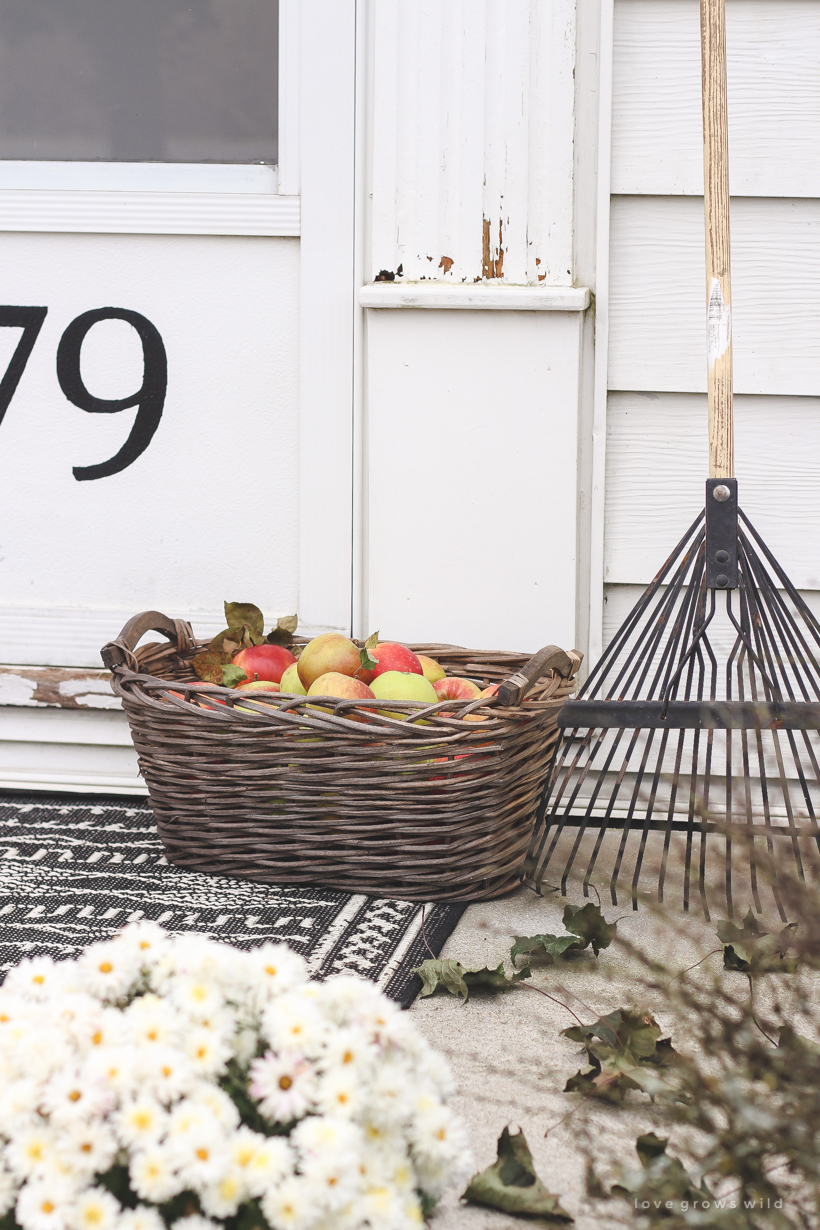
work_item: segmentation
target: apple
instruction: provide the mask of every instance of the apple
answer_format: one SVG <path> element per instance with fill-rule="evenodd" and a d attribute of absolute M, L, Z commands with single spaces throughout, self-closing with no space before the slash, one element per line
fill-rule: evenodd
<path fill-rule="evenodd" d="M 280 682 L 280 692 L 296 695 L 306 695 L 307 692 L 298 675 L 298 663 L 294 662 L 283 672 Z"/>
<path fill-rule="evenodd" d="M 249 679 L 237 684 L 235 690 L 252 691 L 280 692 L 280 688 L 279 684 L 270 680 L 260 679 L 253 680 Z"/>
<path fill-rule="evenodd" d="M 499 684 L 492 684 L 485 688 L 481 692 L 481 697 L 489 697 L 494 695 L 498 692 Z"/>
<path fill-rule="evenodd" d="M 445 677 L 435 683 L 434 687 L 438 700 L 442 701 L 449 700 L 461 700 L 468 701 L 477 699 L 482 695 L 481 690 L 476 684 L 466 678 L 452 677 Z"/>
<path fill-rule="evenodd" d="M 298 675 L 304 687 L 309 690 L 314 681 L 325 674 L 334 673 L 352 677 L 361 666 L 360 652 L 352 640 L 338 633 L 325 633 L 316 637 L 305 646 L 298 661 Z"/>
<path fill-rule="evenodd" d="M 240 650 L 233 658 L 231 663 L 243 669 L 250 682 L 256 678 L 262 681 L 280 682 L 283 672 L 296 661 L 295 656 L 282 646 L 270 644 L 264 644 Z"/>
<path fill-rule="evenodd" d="M 328 672 L 314 681 L 307 692 L 308 696 L 336 697 L 342 699 L 358 700 L 373 699 L 375 695 L 370 688 L 360 680 L 337 672 Z M 357 721 L 365 720 L 352 710 L 341 715 Z M 329 707 L 311 704 L 310 708 L 326 712 L 333 712 Z"/>
<path fill-rule="evenodd" d="M 375 697 L 382 700 L 394 700 L 419 702 L 434 704 L 438 699 L 433 686 L 423 675 L 412 672 L 387 671 L 373 680 L 372 692 Z M 403 721 L 407 715 L 397 711 L 381 711 L 383 716 Z"/>
<path fill-rule="evenodd" d="M 370 652 L 372 657 L 376 659 L 378 665 L 370 671 L 359 670 L 359 678 L 363 678 L 366 674 L 370 675 L 369 682 L 388 672 L 409 673 L 423 675 L 423 669 L 420 660 L 411 650 L 400 644 L 391 642 L 380 642 Z"/>
<path fill-rule="evenodd" d="M 422 672 L 425 678 L 434 684 L 438 681 L 444 679 L 446 675 L 444 668 L 435 660 L 425 655 L 418 655 L 418 659 L 422 667 Z"/>

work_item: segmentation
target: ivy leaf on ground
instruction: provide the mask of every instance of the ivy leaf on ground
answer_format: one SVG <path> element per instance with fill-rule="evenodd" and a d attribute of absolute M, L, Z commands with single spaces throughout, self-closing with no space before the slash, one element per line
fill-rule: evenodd
<path fill-rule="evenodd" d="M 577 1092 L 621 1103 L 626 1092 L 633 1089 L 642 1090 L 653 1099 L 657 1096 L 671 1097 L 677 1095 L 674 1086 L 659 1073 L 674 1066 L 678 1057 L 669 1039 L 661 1039 L 661 1029 L 648 1011 L 621 1008 L 601 1018 L 591 1026 L 579 1025 L 562 1030 L 562 1035 L 582 1044 L 587 1053 L 588 1066 L 585 1071 L 580 1070 L 567 1081 L 564 1092 Z"/>
<path fill-rule="evenodd" d="M 550 934 L 545 934 L 528 937 L 514 936 L 514 943 L 510 951 L 510 957 L 514 966 L 518 956 L 522 954 L 542 958 L 547 965 L 553 965 L 557 958 L 583 951 L 585 946 L 577 936 L 569 935 L 557 936 Z"/>
<path fill-rule="evenodd" d="M 515 1215 L 548 1219 L 569 1223 L 574 1220 L 562 1207 L 558 1197 L 549 1192 L 535 1172 L 531 1154 L 523 1132 L 512 1136 L 505 1126 L 498 1141 L 496 1162 L 471 1180 L 462 1198 L 470 1203 L 488 1206 Z"/>
<path fill-rule="evenodd" d="M 565 928 L 583 941 L 582 947 L 592 946 L 596 958 L 600 950 L 608 947 L 617 933 L 617 923 L 610 924 L 606 922 L 598 905 L 589 902 L 581 908 L 569 904 L 564 908 L 563 921 Z"/>
<path fill-rule="evenodd" d="M 724 946 L 724 968 L 733 971 L 754 974 L 773 972 L 795 972 L 798 958 L 787 958 L 786 954 L 793 945 L 797 924 L 788 924 L 779 933 L 771 934 L 761 929 L 750 906 L 741 928 L 731 921 L 721 920 L 717 925 L 717 935 Z"/>
<path fill-rule="evenodd" d="M 420 976 L 423 986 L 420 997 L 430 996 L 440 985 L 454 995 L 460 995 L 467 1003 L 470 989 L 483 988 L 502 991 L 508 991 L 519 981 L 532 975 L 528 965 L 508 978 L 502 961 L 497 968 L 466 969 L 459 961 L 451 959 L 428 959 L 412 971 Z"/>
<path fill-rule="evenodd" d="M 291 645 L 298 625 L 298 617 L 295 613 L 294 615 L 282 617 L 278 619 L 276 624 L 264 639 L 266 643 L 279 645 L 287 647 Z"/>
<path fill-rule="evenodd" d="M 715 1208 L 713 1194 L 703 1181 L 698 1187 L 679 1160 L 668 1155 L 666 1151 L 668 1140 L 651 1133 L 637 1138 L 636 1146 L 642 1169 L 622 1172 L 620 1182 L 612 1187 L 612 1193 L 630 1200 L 636 1208 L 642 1205 L 641 1212 L 649 1222 L 669 1220 L 670 1213 L 681 1213 L 681 1202 L 688 1202 L 690 1209 L 697 1202 L 709 1201 L 714 1218 L 698 1211 L 697 1225 L 727 1224 L 724 1211 Z M 672 1202 L 673 1210 L 666 1209 L 667 1202 Z"/>

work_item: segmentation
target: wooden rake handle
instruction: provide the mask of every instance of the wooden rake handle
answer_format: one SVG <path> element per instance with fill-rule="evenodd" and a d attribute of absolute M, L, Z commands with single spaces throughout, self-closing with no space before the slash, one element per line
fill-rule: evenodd
<path fill-rule="evenodd" d="M 733 400 L 728 129 L 725 22 L 725 0 L 700 0 L 702 72 L 705 231 L 706 249 L 708 405 L 709 423 L 709 477 L 714 478 L 734 477 L 733 434 Z"/>

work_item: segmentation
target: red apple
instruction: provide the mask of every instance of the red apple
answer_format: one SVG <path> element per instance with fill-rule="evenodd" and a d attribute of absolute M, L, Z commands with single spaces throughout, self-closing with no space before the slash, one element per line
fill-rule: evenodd
<path fill-rule="evenodd" d="M 352 677 L 361 666 L 360 652 L 352 640 L 337 633 L 325 633 L 316 637 L 305 646 L 298 660 L 298 675 L 304 687 L 309 690 L 312 684 L 324 674 L 335 673 Z"/>
<path fill-rule="evenodd" d="M 270 644 L 263 644 L 240 650 L 233 658 L 231 663 L 244 670 L 248 680 L 252 682 L 256 676 L 261 681 L 280 682 L 283 672 L 292 664 L 296 662 L 295 656 L 282 646 Z"/>
<path fill-rule="evenodd" d="M 481 692 L 481 697 L 489 697 L 494 695 L 498 692 L 499 684 L 492 684 L 485 688 Z"/>
<path fill-rule="evenodd" d="M 380 642 L 370 652 L 372 657 L 376 659 L 378 665 L 368 672 L 361 668 L 357 676 L 369 683 L 374 679 L 390 671 L 403 673 L 424 674 L 422 664 L 418 657 L 409 649 L 397 643 L 389 642 Z"/>
<path fill-rule="evenodd" d="M 430 682 L 434 684 L 438 681 L 445 678 L 446 673 L 443 667 L 435 660 L 425 655 L 418 655 L 418 659 L 422 667 L 422 672 L 425 678 Z"/>
<path fill-rule="evenodd" d="M 446 677 L 433 684 L 439 700 L 463 700 L 467 701 L 478 699 L 482 694 L 480 688 L 470 680 L 457 677 Z"/>

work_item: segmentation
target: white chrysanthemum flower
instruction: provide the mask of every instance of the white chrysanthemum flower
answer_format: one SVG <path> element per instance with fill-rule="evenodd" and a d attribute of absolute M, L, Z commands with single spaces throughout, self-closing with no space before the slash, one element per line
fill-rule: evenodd
<path fill-rule="evenodd" d="M 213 1183 L 199 1189 L 200 1200 L 205 1213 L 214 1217 L 223 1218 L 233 1216 L 242 1202 L 248 1198 L 249 1193 L 245 1175 L 242 1170 L 229 1165 L 219 1179 Z"/>
<path fill-rule="evenodd" d="M 258 1036 L 255 1030 L 249 1027 L 238 1030 L 233 1040 L 233 1053 L 241 1067 L 245 1067 L 250 1063 L 256 1053 Z"/>
<path fill-rule="evenodd" d="M 363 1029 L 347 1027 L 334 1029 L 329 1035 L 320 1062 L 323 1070 L 329 1070 L 337 1067 L 355 1071 L 359 1078 L 366 1081 L 372 1072 L 373 1066 L 379 1057 L 379 1050 L 368 1037 Z"/>
<path fill-rule="evenodd" d="M 21 1027 L 19 1023 L 9 1026 L 9 1050 L 5 1053 L 17 1076 L 27 1077 L 39 1082 L 45 1082 L 51 1074 L 61 1069 L 74 1058 L 70 1040 L 65 1031 L 52 1027 L 48 1020 L 41 1024 L 34 1019 L 25 1027 Z M 25 1029 L 22 1035 L 17 1034 L 21 1028 Z"/>
<path fill-rule="evenodd" d="M 351 1068 L 335 1068 L 326 1073 L 319 1082 L 316 1098 L 317 1106 L 323 1114 L 350 1117 L 355 1115 L 364 1107 L 367 1097 L 367 1091 L 355 1069 Z"/>
<path fill-rule="evenodd" d="M 99 1001 L 82 991 L 72 990 L 59 995 L 52 996 L 49 1001 L 49 1014 L 51 1021 L 67 1032 L 75 1046 L 84 1048 L 90 1043 L 90 1039 L 100 1020 L 102 1009 Z"/>
<path fill-rule="evenodd" d="M 98 1005 L 98 1015 L 90 1026 L 87 1040 L 88 1044 L 88 1054 L 94 1054 L 96 1050 L 123 1045 L 127 1039 L 127 1030 L 124 1016 L 121 1011 L 113 1007 L 105 1005 Z"/>
<path fill-rule="evenodd" d="M 231 1165 L 240 1168 L 245 1174 L 249 1193 L 253 1196 L 260 1196 L 273 1185 L 294 1171 L 295 1157 L 287 1138 L 278 1136 L 266 1137 L 254 1133 L 243 1127 L 229 1140 L 228 1149 Z"/>
<path fill-rule="evenodd" d="M 41 1002 L 62 991 L 67 983 L 64 967 L 54 962 L 52 958 L 44 956 L 25 959 L 7 972 L 3 990 L 10 994 L 19 996 L 26 1000 Z"/>
<path fill-rule="evenodd" d="M 414 1105 L 413 1092 L 414 1079 L 406 1064 L 396 1059 L 385 1059 L 377 1066 L 368 1093 L 368 1116 L 373 1122 L 383 1126 L 402 1123 L 412 1114 Z"/>
<path fill-rule="evenodd" d="M 25 1127 L 12 1138 L 5 1151 L 5 1160 L 15 1175 L 23 1179 L 40 1174 L 51 1169 L 56 1158 L 54 1130 L 47 1124 L 41 1121 L 29 1127 Z"/>
<path fill-rule="evenodd" d="M 173 1162 L 169 1149 L 155 1143 L 136 1150 L 130 1156 L 129 1171 L 131 1186 L 138 1197 L 156 1204 L 163 1203 L 184 1190 L 185 1184 Z"/>
<path fill-rule="evenodd" d="M 171 941 L 170 936 L 157 924 L 149 920 L 144 920 L 129 924 L 120 932 L 119 940 L 133 951 L 140 967 L 149 969 L 157 964 L 160 959 L 167 954 Z"/>
<path fill-rule="evenodd" d="M 302 1160 L 302 1167 L 316 1163 L 335 1164 L 337 1159 L 342 1159 L 351 1165 L 355 1164 L 363 1142 L 360 1128 L 346 1119 L 323 1116 L 309 1116 L 298 1123 L 291 1134 L 290 1140 L 297 1148 Z"/>
<path fill-rule="evenodd" d="M 359 1177 L 358 1160 L 349 1154 L 344 1152 L 333 1155 L 327 1154 L 315 1155 L 302 1161 L 301 1170 L 304 1177 L 311 1185 L 313 1200 L 318 1207 L 328 1210 L 339 1210 L 352 1201 L 357 1193 Z"/>
<path fill-rule="evenodd" d="M 226 1134 L 234 1130 L 239 1124 L 239 1114 L 233 1100 L 217 1085 L 202 1082 L 193 1089 L 188 1101 L 199 1117 L 199 1121 L 210 1122 L 217 1126 Z"/>
<path fill-rule="evenodd" d="M 101 1000 L 109 1002 L 118 1000 L 126 995 L 138 978 L 140 967 L 132 949 L 117 939 L 92 945 L 81 954 L 76 963 L 77 976 L 85 990 Z"/>
<path fill-rule="evenodd" d="M 308 1062 L 299 1056 L 279 1057 L 269 1050 L 266 1055 L 253 1061 L 249 1073 L 249 1092 L 259 1101 L 261 1113 L 273 1122 L 286 1123 L 302 1117 L 315 1106 L 317 1087 L 314 1071 Z"/>
<path fill-rule="evenodd" d="M 310 997 L 296 991 L 286 993 L 273 1000 L 264 1011 L 262 1021 L 263 1027 L 262 1031 L 277 1052 L 295 1052 L 310 1057 L 318 1056 L 331 1027 Z"/>
<path fill-rule="evenodd" d="M 128 1039 L 132 1044 L 141 1047 L 147 1044 L 170 1046 L 177 1045 L 182 1032 L 182 1021 L 176 1009 L 166 1000 L 152 993 L 135 998 L 123 1015 Z"/>
<path fill-rule="evenodd" d="M 16 1200 L 17 1194 L 18 1184 L 8 1170 L 0 1166 L 0 1217 L 3 1217 L 13 1206 Z"/>
<path fill-rule="evenodd" d="M 115 1117 L 115 1126 L 119 1139 L 123 1144 L 137 1148 L 144 1147 L 157 1141 L 165 1132 L 168 1124 L 168 1115 L 154 1098 L 147 1095 L 140 1095 L 126 1102 Z"/>
<path fill-rule="evenodd" d="M 225 1071 L 231 1052 L 224 1040 L 211 1029 L 198 1027 L 186 1034 L 183 1044 L 184 1052 L 193 1070 L 198 1078 L 220 1075 Z"/>
<path fill-rule="evenodd" d="M 183 1053 L 175 1047 L 163 1045 L 149 1045 L 138 1049 L 136 1063 L 136 1076 L 139 1087 L 162 1103 L 167 1105 L 177 1100 L 192 1089 L 197 1082 L 197 1074 L 192 1065 Z"/>
<path fill-rule="evenodd" d="M 164 1222 L 155 1208 L 144 1205 L 139 1205 L 133 1209 L 124 1209 L 119 1220 L 118 1230 L 166 1230 Z"/>
<path fill-rule="evenodd" d="M 48 1180 L 38 1179 L 28 1183 L 20 1189 L 17 1199 L 15 1211 L 17 1223 L 25 1230 L 66 1230 L 74 1189 L 67 1179 L 56 1179 Z"/>
<path fill-rule="evenodd" d="M 26 1126 L 33 1126 L 37 1117 L 37 1109 L 40 1099 L 40 1086 L 32 1079 L 21 1078 L 17 1079 L 8 1079 L 0 1085 L 0 1134 L 10 1137 L 16 1135 L 19 1130 Z"/>
<path fill-rule="evenodd" d="M 176 937 L 172 949 L 174 968 L 177 976 L 184 975 L 213 982 L 217 987 L 233 985 L 235 972 L 241 959 L 236 950 L 226 945 L 219 944 L 197 934 L 188 933 Z"/>
<path fill-rule="evenodd" d="M 173 1157 L 186 1184 L 198 1192 L 218 1182 L 226 1172 L 229 1166 L 229 1154 L 224 1136 L 214 1129 L 212 1125 L 203 1125 L 183 1136 L 174 1138 L 172 1147 Z"/>
<path fill-rule="evenodd" d="M 171 1230 L 220 1230 L 219 1226 L 208 1218 L 196 1214 L 192 1214 L 172 1223 Z"/>
<path fill-rule="evenodd" d="M 67 1124 L 86 1118 L 105 1115 L 112 1105 L 111 1093 L 104 1084 L 92 1082 L 80 1069 L 69 1069 L 52 1076 L 42 1092 L 41 1107 L 56 1125 Z"/>
<path fill-rule="evenodd" d="M 118 1098 L 136 1094 L 138 1082 L 135 1062 L 139 1053 L 132 1047 L 123 1046 L 95 1047 L 89 1053 L 82 1071 L 89 1080 L 108 1089 L 112 1095 Z"/>
<path fill-rule="evenodd" d="M 78 1196 L 70 1214 L 69 1223 L 73 1230 L 113 1230 L 120 1212 L 121 1205 L 110 1192 L 98 1187 L 92 1187 L 87 1189 Z"/>
<path fill-rule="evenodd" d="M 73 1124 L 59 1134 L 56 1143 L 57 1154 L 64 1166 L 79 1179 L 83 1181 L 95 1174 L 107 1171 L 111 1165 L 117 1152 L 118 1145 L 114 1135 L 107 1123 L 94 1120 Z"/>
<path fill-rule="evenodd" d="M 180 976 L 172 982 L 169 993 L 172 1002 L 188 1017 L 197 1021 L 210 1018 L 220 1013 L 224 1006 L 224 997 L 220 988 L 215 981 L 209 978 L 189 974 Z"/>
<path fill-rule="evenodd" d="M 263 1213 L 274 1230 L 306 1230 L 319 1219 L 322 1211 L 316 1204 L 310 1182 L 299 1176 L 291 1176 L 278 1185 L 266 1191 L 261 1200 Z"/>
<path fill-rule="evenodd" d="M 244 955 L 244 971 L 252 989 L 253 1000 L 261 1008 L 271 997 L 291 990 L 307 982 L 308 974 L 305 960 L 283 944 L 266 943 L 262 946 L 247 951 Z"/>
<path fill-rule="evenodd" d="M 366 1186 L 361 1195 L 360 1207 L 364 1216 L 374 1229 L 384 1230 L 403 1227 L 405 1200 L 402 1193 L 398 1192 L 388 1182 Z"/>

